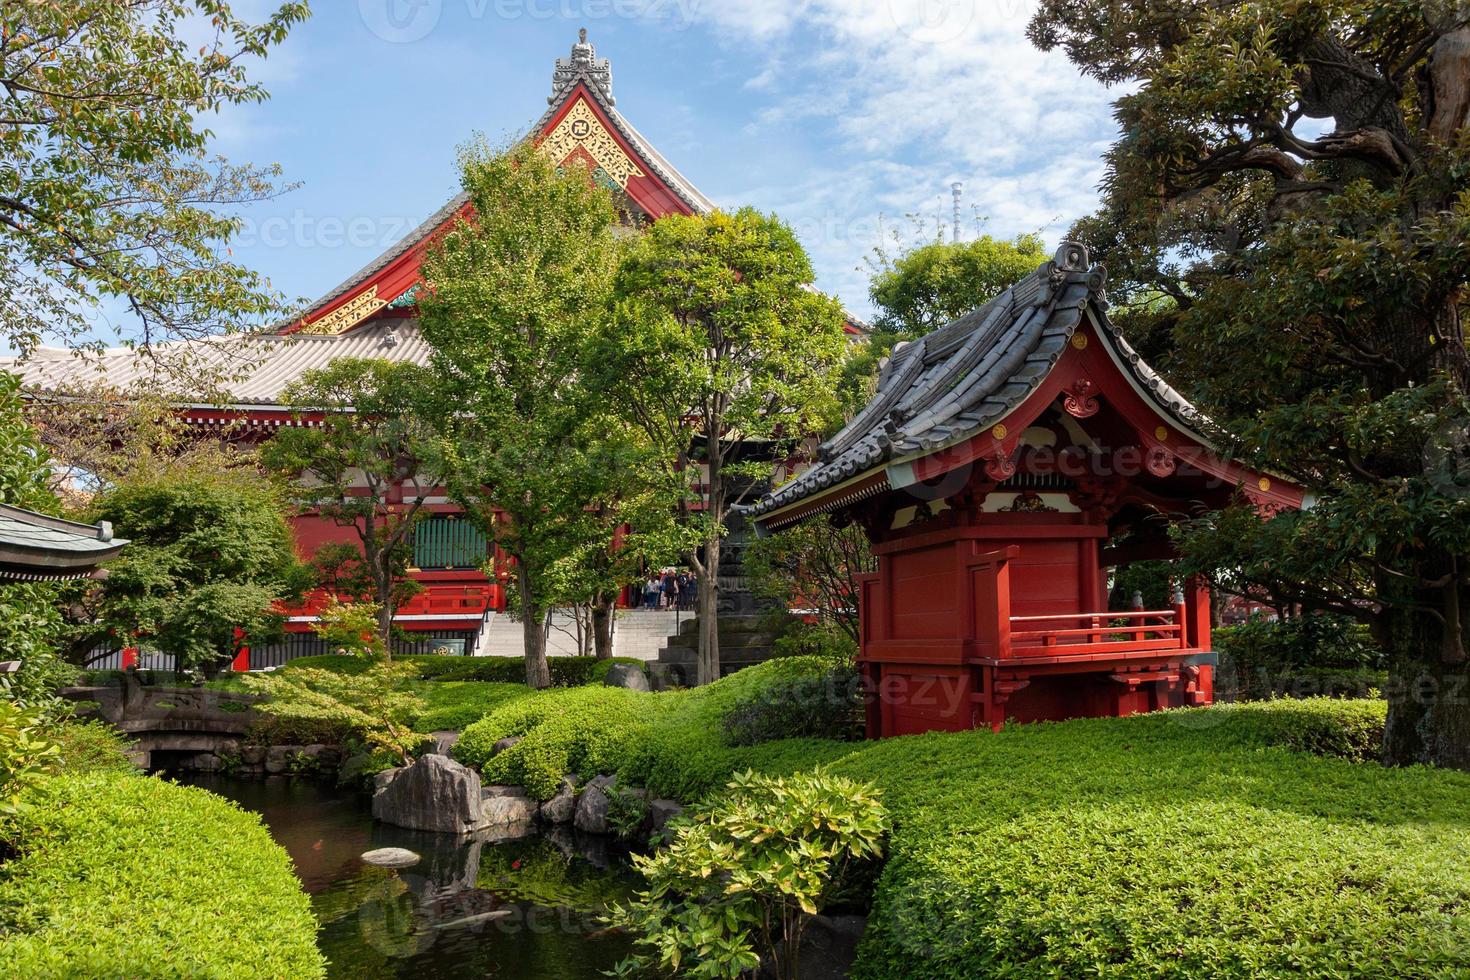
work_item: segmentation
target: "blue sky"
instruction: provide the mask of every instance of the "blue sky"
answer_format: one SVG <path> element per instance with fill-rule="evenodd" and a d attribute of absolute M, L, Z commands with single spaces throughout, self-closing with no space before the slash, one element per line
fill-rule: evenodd
<path fill-rule="evenodd" d="M 722 206 L 754 205 L 793 223 L 817 266 L 819 286 L 867 314 L 865 257 L 886 231 L 912 236 L 905 214 L 948 220 L 950 182 L 966 183 L 964 236 L 976 235 L 976 216 L 994 236 L 1039 231 L 1054 244 L 1071 221 L 1095 204 L 1101 153 L 1114 133 L 1107 90 L 1080 77 L 1062 55 L 1036 52 L 1023 36 L 1031 0 L 319 0 L 313 18 L 254 72 L 274 95 L 265 105 L 233 109 L 211 121 L 218 151 L 234 160 L 281 164 L 298 190 L 251 208 L 234 256 L 265 273 L 289 297 L 315 298 L 373 258 L 456 192 L 455 148 L 477 130 L 496 138 L 524 131 L 545 109 L 554 58 L 565 56 L 583 25 L 601 56 L 611 58 L 618 108 L 700 188 Z M 239 9 L 259 13 L 268 0 L 236 0 Z"/>

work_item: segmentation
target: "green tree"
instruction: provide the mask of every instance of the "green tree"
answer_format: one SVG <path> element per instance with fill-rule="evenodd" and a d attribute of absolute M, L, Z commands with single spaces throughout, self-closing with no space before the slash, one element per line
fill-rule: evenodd
<path fill-rule="evenodd" d="M 880 332 L 892 335 L 895 340 L 911 340 L 928 333 L 977 308 L 1032 272 L 1049 257 L 1040 236 L 1031 234 L 1004 241 L 987 235 L 968 242 L 935 241 L 912 249 L 894 258 L 880 251 L 869 289 L 870 297 L 879 312 L 873 325 Z"/>
<path fill-rule="evenodd" d="M 136 319 L 141 344 L 211 333 L 278 310 L 278 299 L 259 275 L 221 258 L 223 243 L 241 227 L 235 206 L 279 194 L 278 167 L 234 166 L 206 155 L 210 134 L 199 118 L 228 106 L 261 102 L 267 93 L 246 76 L 249 61 L 265 57 L 308 12 L 307 2 L 283 3 L 259 24 L 237 16 L 225 0 L 8 0 L 0 9 L 0 85 L 4 108 L 0 125 L 0 327 L 8 344 L 27 350 L 52 333 L 71 341 L 87 334 L 98 306 L 117 303 Z"/>
<path fill-rule="evenodd" d="M 109 566 L 109 576 L 101 586 L 94 617 L 78 627 L 82 650 L 110 638 L 122 642 L 137 641 L 177 657 L 178 669 L 219 669 L 237 654 L 241 644 L 278 636 L 282 618 L 274 609 L 275 602 L 296 597 L 307 578 L 296 556 L 284 501 L 277 487 L 256 473 L 238 469 L 174 467 L 133 476 L 97 497 L 87 517 L 112 522 L 118 535 L 132 542 Z"/>
<path fill-rule="evenodd" d="M 596 185 L 583 167 L 558 168 L 532 145 L 521 143 L 502 153 L 478 141 L 461 151 L 462 181 L 477 215 L 447 231 L 425 257 L 420 307 L 422 331 L 434 350 L 434 366 L 453 395 L 443 426 L 450 491 L 515 564 L 517 612 L 523 623 L 527 684 L 540 689 L 551 685 L 545 650 L 545 622 L 552 604 L 567 596 L 567 557 L 612 544 L 592 508 L 608 479 L 600 469 L 621 464 L 607 455 L 590 453 L 585 423 L 596 402 L 583 370 L 588 338 L 606 315 L 611 280 L 618 260 L 617 217 L 610 192 Z"/>
<path fill-rule="evenodd" d="M 740 444 L 775 443 L 774 457 L 782 458 L 810 432 L 822 429 L 838 414 L 833 385 L 836 366 L 847 352 L 844 312 L 836 301 L 813 290 L 811 263 L 791 229 L 774 217 L 747 208 L 737 212 L 661 219 L 636 243 L 619 271 L 616 288 L 619 312 L 598 358 L 610 402 L 644 430 L 658 453 L 694 547 L 685 558 L 698 576 L 699 648 L 697 678 L 702 685 L 720 677 L 718 622 L 721 544 L 732 509 L 769 480 L 771 461 L 743 461 L 738 456 Z"/>
<path fill-rule="evenodd" d="M 58 663 L 57 652 L 65 637 L 65 625 L 60 609 L 62 598 L 71 588 L 54 583 L 0 583 L 0 658 L 21 661 L 21 670 L 5 693 L 13 698 L 35 704 L 44 704 L 52 697 L 54 689 L 70 678 L 67 669 Z M 17 376 L 0 372 L 0 502 L 45 513 L 58 514 L 61 505 L 49 486 L 50 459 L 36 431 L 27 421 Z"/>
<path fill-rule="evenodd" d="M 820 625 L 839 630 L 855 644 L 860 641 L 857 576 L 877 570 L 867 537 L 861 526 L 853 523 L 837 528 L 822 520 L 806 521 L 763 539 L 754 540 L 747 551 L 746 568 L 754 591 L 780 603 L 783 608 L 812 609 Z"/>
<path fill-rule="evenodd" d="M 1185 542 L 1194 565 L 1268 583 L 1278 596 L 1309 609 L 1335 610 L 1370 622 L 1391 656 L 1390 709 L 1384 746 L 1386 761 L 1470 768 L 1470 702 L 1462 694 L 1467 667 L 1464 607 L 1470 563 L 1470 362 L 1461 317 L 1470 260 L 1470 11 L 1461 3 L 1388 0 L 1270 0 L 1168 5 L 1141 0 L 1044 0 L 1029 30 L 1040 47 L 1062 48 L 1087 75 L 1128 89 L 1114 104 L 1123 134 L 1108 152 L 1102 211 L 1078 228 L 1107 260 L 1123 295 L 1169 297 L 1144 327 L 1171 331 L 1175 364 L 1206 412 L 1236 439 L 1217 434 L 1223 446 L 1303 482 L 1317 494 L 1314 507 L 1261 522 L 1248 503 L 1196 526 Z"/>
<path fill-rule="evenodd" d="M 1023 235 L 1007 241 L 984 236 L 968 242 L 931 241 L 894 254 L 887 246 L 876 248 L 869 264 L 872 270 L 868 295 L 878 311 L 865 344 L 845 363 L 839 387 L 846 415 L 852 416 L 868 402 L 875 391 L 879 365 L 898 342 L 913 340 L 934 330 L 980 306 L 1032 272 L 1048 257 L 1043 243 L 1037 235 Z"/>
<path fill-rule="evenodd" d="M 361 547 L 359 554 L 378 610 L 379 632 L 385 649 L 391 649 L 394 611 L 419 588 L 409 577 L 413 531 L 429 495 L 446 480 L 431 401 L 441 385 L 430 371 L 412 364 L 376 359 L 340 358 L 321 370 L 309 371 L 286 389 L 282 401 L 303 414 L 311 414 L 315 425 L 284 427 L 260 451 L 265 468 L 295 482 L 293 493 L 299 504 L 342 526 L 354 529 Z M 354 578 L 343 568 L 341 549 L 334 549 L 329 560 L 331 581 L 341 586 Z"/>

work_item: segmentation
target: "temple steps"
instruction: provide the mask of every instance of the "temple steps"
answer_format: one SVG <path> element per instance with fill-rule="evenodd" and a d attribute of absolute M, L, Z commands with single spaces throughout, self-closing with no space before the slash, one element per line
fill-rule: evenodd
<path fill-rule="evenodd" d="M 653 660 L 657 658 L 660 650 L 677 631 L 679 619 L 691 621 L 693 614 L 661 610 L 641 610 L 619 610 L 614 636 L 614 656 Z M 481 629 L 475 656 L 524 657 L 523 625 L 508 615 L 497 614 L 492 616 Z M 557 610 L 552 613 L 551 628 L 547 636 L 547 656 L 574 656 L 579 654 L 573 617 L 569 610 Z"/>

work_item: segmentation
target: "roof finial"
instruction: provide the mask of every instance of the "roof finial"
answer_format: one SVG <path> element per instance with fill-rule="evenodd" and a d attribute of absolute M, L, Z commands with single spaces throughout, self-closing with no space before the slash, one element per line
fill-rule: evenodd
<path fill-rule="evenodd" d="M 609 59 L 597 59 L 594 46 L 588 41 L 588 30 L 584 27 L 578 31 L 578 40 L 572 47 L 570 57 L 557 59 L 553 76 L 553 93 L 548 99 L 548 104 L 556 104 L 579 82 L 583 82 L 609 105 L 616 104 L 612 94 L 612 76 Z"/>

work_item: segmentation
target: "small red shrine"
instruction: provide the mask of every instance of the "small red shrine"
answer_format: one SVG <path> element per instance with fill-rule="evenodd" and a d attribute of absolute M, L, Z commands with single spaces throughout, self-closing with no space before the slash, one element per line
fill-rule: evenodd
<path fill-rule="evenodd" d="M 1107 319 L 1104 267 L 1091 265 L 1085 248 L 1068 243 L 1037 271 L 979 309 L 912 343 L 900 344 L 883 367 L 876 396 L 850 424 L 819 449 L 817 464 L 749 509 L 761 534 L 817 518 L 862 524 L 878 559 L 878 572 L 860 578 L 861 666 L 868 688 L 868 733 L 874 737 L 1080 717 L 1113 716 L 1213 702 L 1210 591 L 1198 580 L 1178 584 L 1166 609 L 1108 609 L 1108 568 L 1171 555 L 1168 523 L 1224 506 L 1241 493 L 1265 514 L 1304 505 L 1302 489 L 1225 457 L 1212 444 L 1207 420 L 1141 360 Z"/>

